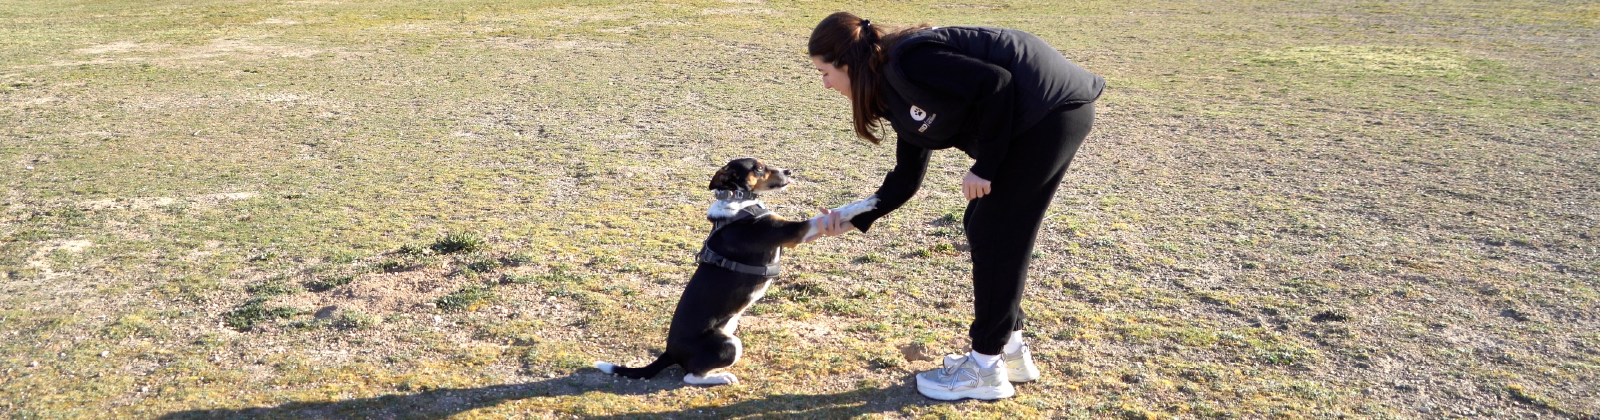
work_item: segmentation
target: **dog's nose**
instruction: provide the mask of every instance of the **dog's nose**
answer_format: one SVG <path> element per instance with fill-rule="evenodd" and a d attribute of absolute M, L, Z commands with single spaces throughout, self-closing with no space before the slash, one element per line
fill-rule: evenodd
<path fill-rule="evenodd" d="M 791 175 L 792 175 L 793 172 L 797 172 L 799 170 L 786 169 L 782 169 L 782 174 L 786 176 Z"/>

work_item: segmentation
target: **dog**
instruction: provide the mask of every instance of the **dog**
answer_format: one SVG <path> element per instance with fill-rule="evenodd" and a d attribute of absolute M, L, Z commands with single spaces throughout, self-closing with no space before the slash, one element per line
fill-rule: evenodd
<path fill-rule="evenodd" d="M 596 361 L 595 366 L 603 372 L 636 379 L 653 377 L 668 366 L 679 365 L 687 372 L 682 381 L 695 385 L 737 384 L 737 377 L 729 372 L 712 372 L 729 367 L 738 361 L 742 353 L 742 343 L 734 334 L 744 311 L 762 297 L 777 274 L 781 248 L 796 246 L 819 234 L 817 220 L 791 221 L 769 212 L 758 198 L 759 194 L 781 191 L 791 184 L 791 170 L 770 166 L 755 158 L 740 158 L 729 162 L 715 173 L 708 186 L 716 198 L 706 214 L 714 226 L 697 257 L 699 264 L 680 297 L 669 328 L 666 349 L 655 361 L 643 367 L 631 368 Z M 878 199 L 874 196 L 833 210 L 846 219 L 875 208 Z"/>

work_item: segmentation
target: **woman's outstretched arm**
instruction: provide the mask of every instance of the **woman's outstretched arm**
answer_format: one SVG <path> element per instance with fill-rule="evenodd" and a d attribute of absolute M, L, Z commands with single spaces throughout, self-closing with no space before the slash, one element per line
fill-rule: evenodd
<path fill-rule="evenodd" d="M 884 181 L 875 194 L 879 201 L 875 209 L 855 216 L 848 221 L 863 233 L 867 231 L 876 219 L 900 207 L 918 191 L 926 173 L 931 151 L 908 143 L 902 140 L 896 143 L 896 166 L 885 176 Z"/>

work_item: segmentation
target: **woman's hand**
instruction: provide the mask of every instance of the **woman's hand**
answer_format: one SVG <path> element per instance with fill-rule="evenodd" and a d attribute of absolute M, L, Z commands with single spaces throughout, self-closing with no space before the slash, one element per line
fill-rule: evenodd
<path fill-rule="evenodd" d="M 968 171 L 963 178 L 961 187 L 964 195 L 968 201 L 979 198 L 990 193 L 991 187 L 990 181 L 984 179 Z"/>

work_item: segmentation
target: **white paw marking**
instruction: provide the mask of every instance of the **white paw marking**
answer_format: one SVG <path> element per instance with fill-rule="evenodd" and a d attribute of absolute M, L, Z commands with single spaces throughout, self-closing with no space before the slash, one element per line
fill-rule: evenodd
<path fill-rule="evenodd" d="M 832 210 L 833 212 L 840 213 L 842 218 L 846 219 L 850 219 L 862 213 L 875 209 L 879 200 L 875 195 L 865 199 L 855 202 L 849 204 Z"/>
<path fill-rule="evenodd" d="M 610 374 L 614 373 L 614 369 L 616 368 L 616 365 L 604 362 L 600 362 L 596 361 L 593 366 L 605 373 Z"/>
<path fill-rule="evenodd" d="M 736 376 L 730 373 L 724 372 L 709 374 L 703 377 L 693 374 L 686 374 L 683 380 L 686 383 L 693 385 L 714 385 L 737 384 L 738 380 Z"/>
<path fill-rule="evenodd" d="M 830 210 L 830 212 L 840 214 L 841 218 L 847 221 L 862 213 L 875 209 L 879 199 L 874 195 L 864 199 L 836 208 Z M 815 221 L 819 219 L 813 219 L 813 223 L 810 224 L 808 231 L 803 237 L 803 241 L 808 241 L 821 233 Z"/>

